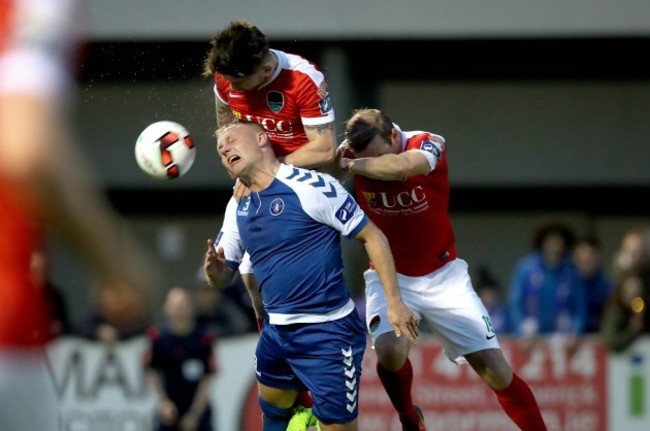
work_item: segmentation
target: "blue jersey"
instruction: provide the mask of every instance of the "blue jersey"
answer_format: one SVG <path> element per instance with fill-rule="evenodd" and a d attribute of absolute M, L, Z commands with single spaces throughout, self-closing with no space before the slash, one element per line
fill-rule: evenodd
<path fill-rule="evenodd" d="M 215 247 L 223 247 L 228 266 L 236 270 L 246 250 L 250 254 L 270 323 L 275 324 L 312 323 L 336 320 L 354 311 L 354 304 L 349 294 L 343 275 L 340 236 L 353 237 L 368 223 L 367 216 L 352 197 L 337 180 L 326 174 L 282 164 L 273 181 L 266 189 L 243 198 L 239 204 L 231 200 L 226 211 L 223 227 L 217 239 Z"/>

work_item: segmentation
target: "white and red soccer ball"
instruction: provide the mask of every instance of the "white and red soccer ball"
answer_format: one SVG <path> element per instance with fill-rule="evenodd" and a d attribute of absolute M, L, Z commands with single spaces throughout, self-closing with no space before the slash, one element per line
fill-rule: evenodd
<path fill-rule="evenodd" d="M 195 160 L 196 150 L 194 143 L 188 131 L 184 126 L 172 121 L 159 121 L 151 124 L 142 131 L 138 137 L 135 146 L 135 156 L 138 166 L 146 173 L 155 179 L 168 180 L 178 178 L 188 172 Z"/>

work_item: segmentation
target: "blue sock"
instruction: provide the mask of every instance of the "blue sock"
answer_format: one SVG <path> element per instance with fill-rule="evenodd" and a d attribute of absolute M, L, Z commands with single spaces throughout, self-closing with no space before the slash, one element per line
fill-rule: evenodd
<path fill-rule="evenodd" d="M 285 431 L 293 414 L 293 407 L 286 408 L 282 408 L 269 403 L 265 401 L 260 397 L 258 395 L 258 402 L 263 414 L 263 431 Z"/>

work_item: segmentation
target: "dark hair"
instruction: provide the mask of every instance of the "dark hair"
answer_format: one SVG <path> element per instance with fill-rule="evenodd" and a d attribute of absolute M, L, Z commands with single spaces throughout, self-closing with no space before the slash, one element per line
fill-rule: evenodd
<path fill-rule="evenodd" d="M 571 250 L 575 243 L 575 235 L 571 227 L 560 221 L 547 221 L 538 226 L 533 235 L 532 245 L 534 249 L 541 249 L 544 242 L 549 236 L 558 235 L 563 239 L 566 249 L 567 250 Z"/>
<path fill-rule="evenodd" d="M 382 111 L 377 109 L 362 108 L 353 112 L 352 116 L 347 122 L 344 134 L 345 139 L 352 152 L 357 153 L 363 151 L 368 145 L 372 139 L 379 135 L 389 143 L 393 127 L 393 123 L 388 115 Z"/>
<path fill-rule="evenodd" d="M 211 38 L 211 47 L 204 62 L 203 77 L 213 77 L 216 72 L 231 76 L 246 76 L 255 72 L 270 51 L 267 38 L 257 27 L 248 21 L 240 20 L 235 20 Z"/>
<path fill-rule="evenodd" d="M 602 244 L 599 238 L 593 233 L 586 233 L 581 236 L 576 240 L 575 245 L 585 244 L 593 248 L 598 250 L 602 249 Z"/>

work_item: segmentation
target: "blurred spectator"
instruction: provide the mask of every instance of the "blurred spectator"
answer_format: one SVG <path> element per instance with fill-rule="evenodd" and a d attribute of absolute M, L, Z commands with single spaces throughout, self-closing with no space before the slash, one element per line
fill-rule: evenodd
<path fill-rule="evenodd" d="M 511 332 L 507 306 L 503 299 L 501 287 L 496 278 L 486 266 L 479 266 L 473 279 L 473 284 L 478 295 L 488 312 L 495 333 L 505 335 Z"/>
<path fill-rule="evenodd" d="M 551 334 L 562 335 L 567 351 L 573 352 L 577 346 L 578 338 L 584 331 L 586 319 L 587 303 L 583 285 L 576 269 L 571 260 L 571 252 L 574 242 L 575 235 L 569 226 L 560 221 L 549 221 L 537 227 L 533 236 L 533 250 L 517 262 L 514 270 L 509 292 L 508 307 L 514 333 L 521 338 L 526 349 L 532 348 L 538 336 Z"/>
<path fill-rule="evenodd" d="M 226 337 L 251 332 L 257 332 L 257 327 L 252 310 L 249 312 L 236 303 L 229 297 L 224 294 L 224 290 L 212 287 L 202 276 L 196 286 L 193 292 L 195 301 L 195 313 L 197 323 L 204 326 L 215 337 Z"/>
<path fill-rule="evenodd" d="M 650 311 L 648 307 L 650 300 L 650 229 L 643 227 L 633 227 L 626 231 L 621 239 L 620 245 L 614 256 L 612 270 L 615 285 L 614 292 L 606 306 L 601 327 L 601 335 L 604 341 L 611 350 L 619 352 L 624 350 L 641 334 L 650 332 Z"/>
<path fill-rule="evenodd" d="M 619 247 L 614 256 L 612 268 L 612 272 L 614 279 L 617 283 L 625 279 L 628 274 L 636 274 L 646 279 L 650 273 L 650 228 L 640 227 L 632 227 L 624 233 Z"/>
<path fill-rule="evenodd" d="M 115 283 L 107 280 L 97 280 L 91 288 L 93 298 L 92 310 L 76 331 L 77 335 L 102 342 L 116 342 L 144 334 L 151 323 L 150 316 L 143 310 L 130 310 L 134 314 L 142 317 L 138 319 L 133 319 L 127 322 L 117 322 L 109 320 L 109 316 L 114 315 L 116 308 L 123 307 L 125 303 L 132 303 L 135 308 L 141 304 L 130 301 L 125 301 L 125 295 L 134 295 L 133 291 L 120 289 Z"/>
<path fill-rule="evenodd" d="M 603 257 L 602 246 L 598 238 L 592 235 L 585 235 L 578 240 L 574 248 L 572 255 L 574 264 L 581 278 L 584 285 L 587 302 L 587 313 L 585 327 L 585 333 L 597 333 L 600 329 L 601 319 L 605 305 L 613 290 L 613 283 L 606 271 Z"/>
<path fill-rule="evenodd" d="M 196 324 L 193 299 L 188 291 L 180 287 L 174 287 L 168 292 L 164 306 L 165 323 L 148 331 L 150 345 L 145 357 L 148 381 L 157 399 L 157 417 L 155 431 L 212 431 L 212 409 L 210 403 L 210 393 L 213 377 L 216 371 L 214 352 L 214 340 L 204 327 Z"/>
<path fill-rule="evenodd" d="M 49 271 L 49 259 L 46 252 L 41 247 L 33 251 L 31 257 L 30 266 L 32 281 L 35 286 L 41 286 L 45 300 L 50 309 L 50 336 L 55 337 L 67 334 L 72 330 L 67 309 L 63 295 L 59 288 L 51 281 Z"/>
<path fill-rule="evenodd" d="M 612 296 L 605 309 L 600 333 L 603 340 L 610 350 L 618 352 L 624 351 L 640 334 L 650 332 L 650 314 L 648 310 L 648 306 L 650 299 L 649 289 L 640 276 L 631 272 L 618 282 Z"/>

